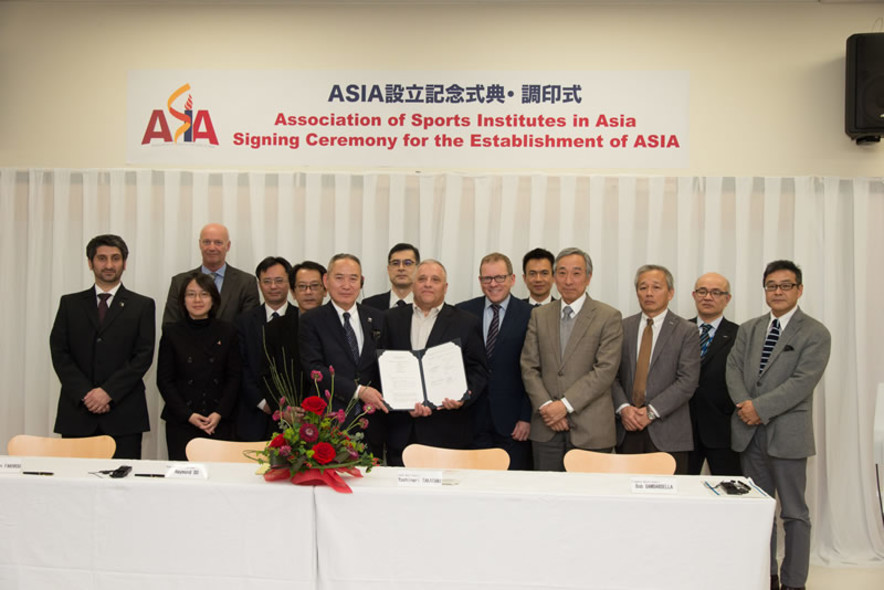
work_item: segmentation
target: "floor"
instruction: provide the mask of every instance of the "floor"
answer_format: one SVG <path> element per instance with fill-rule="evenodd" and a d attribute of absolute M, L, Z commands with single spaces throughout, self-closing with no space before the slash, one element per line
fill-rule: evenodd
<path fill-rule="evenodd" d="M 807 586 L 807 590 L 884 590 L 884 568 L 873 569 L 851 568 L 845 568 L 837 569 L 811 565 Z"/>

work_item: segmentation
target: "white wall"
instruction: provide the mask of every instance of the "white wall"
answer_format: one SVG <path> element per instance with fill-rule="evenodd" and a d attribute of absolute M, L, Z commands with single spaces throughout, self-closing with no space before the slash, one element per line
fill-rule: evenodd
<path fill-rule="evenodd" d="M 872 31 L 875 19 L 884 15 L 882 4 L 820 4 L 812 2 L 679 3 L 655 2 L 619 4 L 530 3 L 324 3 L 170 2 L 38 2 L 0 1 L 0 167 L 125 168 L 124 146 L 126 74 L 129 69 L 319 68 L 330 69 L 445 69 L 522 70 L 553 69 L 688 70 L 691 77 L 691 156 L 689 169 L 627 171 L 631 173 L 745 176 L 794 175 L 879 176 L 884 158 L 884 145 L 860 149 L 843 133 L 845 40 L 852 33 Z M 581 172 L 618 172 L 595 169 Z"/>

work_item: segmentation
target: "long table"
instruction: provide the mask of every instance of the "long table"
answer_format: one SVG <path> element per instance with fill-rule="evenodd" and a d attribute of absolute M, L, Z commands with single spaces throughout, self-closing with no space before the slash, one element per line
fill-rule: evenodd
<path fill-rule="evenodd" d="M 312 589 L 316 588 L 314 490 L 297 486 L 269 485 L 255 474 L 255 464 L 210 464 L 208 480 L 172 480 L 129 476 L 118 480 L 89 474 L 126 464 L 134 466 L 133 473 L 165 473 L 169 462 L 38 458 L 23 458 L 23 470 L 54 472 L 53 476 L 25 475 L 0 475 L 0 588 L 29 590 L 39 588 L 65 589 L 224 590 Z"/>
<path fill-rule="evenodd" d="M 441 487 L 410 488 L 397 485 L 397 469 L 379 469 L 352 484 L 355 497 L 347 497 L 325 489 L 316 489 L 316 504 L 319 587 L 327 590 L 463 589 L 467 590 L 516 589 L 755 589 L 769 587 L 769 542 L 775 502 L 758 490 L 746 497 L 718 495 L 702 483 L 712 478 L 676 477 L 677 493 L 672 495 L 631 493 L 631 475 L 519 472 L 464 471 L 447 474 Z"/>
<path fill-rule="evenodd" d="M 336 589 L 456 588 L 460 589 L 583 588 L 625 589 L 764 588 L 768 577 L 768 543 L 775 501 L 756 492 L 747 497 L 719 496 L 704 486 L 702 477 L 676 477 L 677 494 L 632 494 L 630 476 L 523 472 L 447 471 L 443 487 L 399 487 L 400 468 L 377 468 L 362 479 L 347 478 L 354 494 L 339 494 L 329 489 L 264 483 L 251 464 L 208 464 L 209 480 L 174 480 L 151 478 L 106 479 L 88 473 L 133 464 L 135 473 L 162 473 L 169 462 L 25 458 L 24 469 L 54 472 L 54 476 L 0 475 L 0 588 L 133 589 Z"/>

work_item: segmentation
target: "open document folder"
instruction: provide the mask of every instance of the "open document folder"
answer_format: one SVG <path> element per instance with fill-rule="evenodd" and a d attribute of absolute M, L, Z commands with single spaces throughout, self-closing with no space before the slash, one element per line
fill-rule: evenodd
<path fill-rule="evenodd" d="M 393 410 L 413 410 L 416 403 L 427 402 L 434 407 L 442 406 L 443 399 L 460 400 L 466 396 L 468 389 L 460 343 L 456 340 L 421 350 L 412 351 L 378 350 L 378 359 L 383 397 L 389 408 Z"/>

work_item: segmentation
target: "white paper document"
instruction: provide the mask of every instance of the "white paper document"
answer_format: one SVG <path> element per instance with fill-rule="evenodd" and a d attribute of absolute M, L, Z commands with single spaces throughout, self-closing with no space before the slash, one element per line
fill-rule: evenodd
<path fill-rule="evenodd" d="M 467 392 L 467 385 L 461 347 L 456 342 L 447 342 L 437 346 L 417 351 L 405 351 L 387 350 L 379 351 L 378 361 L 384 400 L 392 410 L 413 410 L 416 403 L 429 402 L 435 406 L 441 406 L 444 399 L 461 400 Z"/>

